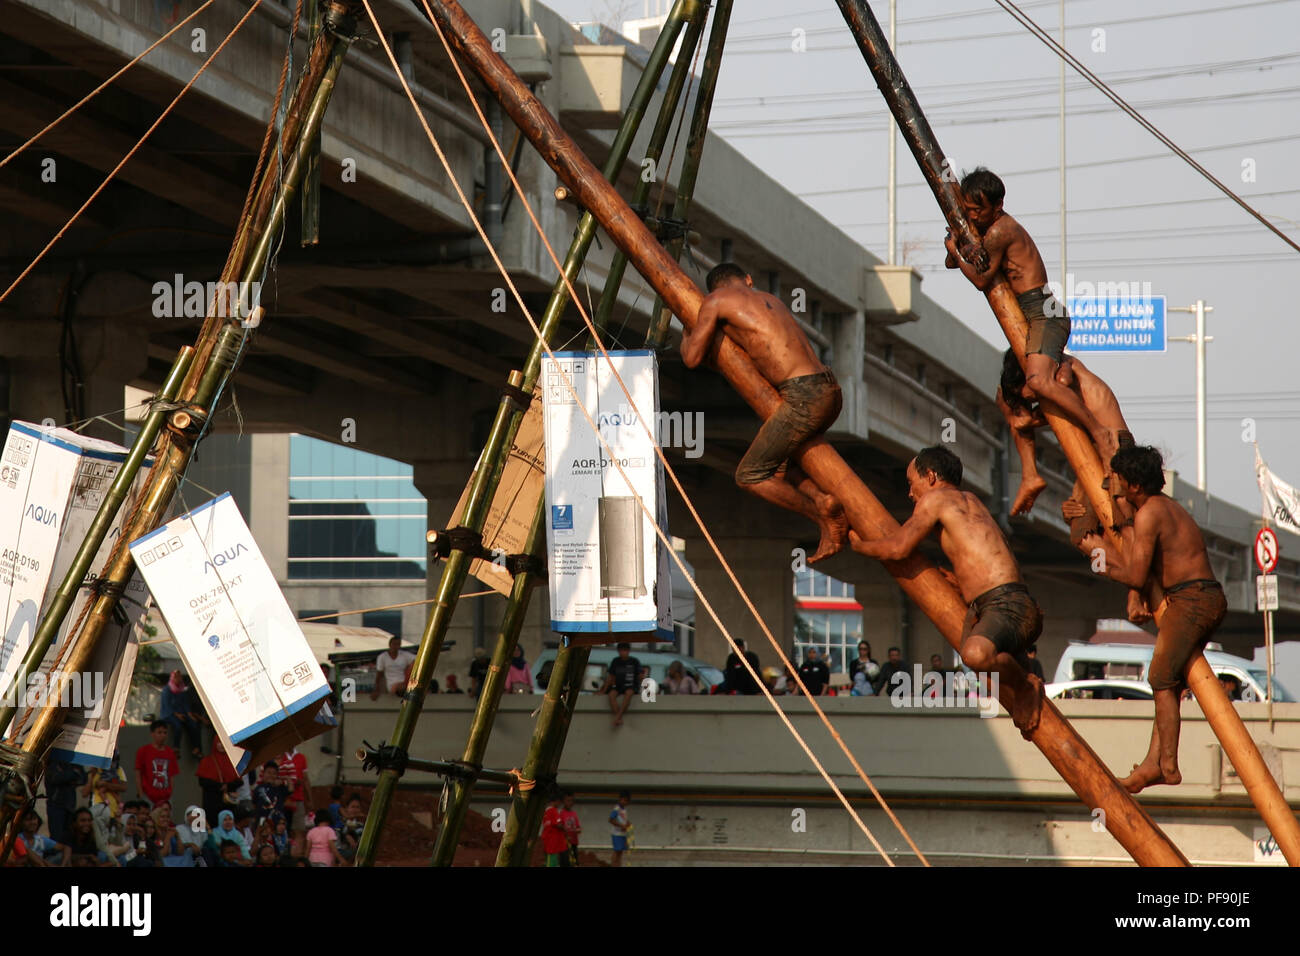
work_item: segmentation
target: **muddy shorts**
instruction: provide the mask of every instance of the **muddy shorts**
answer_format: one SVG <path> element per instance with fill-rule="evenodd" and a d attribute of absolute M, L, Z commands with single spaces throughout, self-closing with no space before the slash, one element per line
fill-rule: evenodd
<path fill-rule="evenodd" d="M 1148 673 L 1148 682 L 1154 690 L 1181 690 L 1185 685 L 1185 673 L 1189 660 L 1197 651 L 1202 650 L 1226 615 L 1227 603 L 1221 585 L 1215 580 L 1198 579 L 1183 582 L 1168 589 L 1165 599 L 1166 603 Z"/>
<path fill-rule="evenodd" d="M 1041 611 L 1023 583 L 1013 582 L 991 589 L 978 597 L 970 604 L 963 627 L 962 640 L 976 632 L 992 641 L 997 651 L 1018 657 L 1035 644 L 1041 632 L 1043 619 Z"/>
<path fill-rule="evenodd" d="M 1071 325 L 1069 316 L 1064 306 L 1060 304 L 1048 288 L 1027 291 L 1018 295 L 1017 299 L 1028 323 L 1028 332 L 1026 342 L 1026 355 L 1045 354 L 1059 364 L 1069 337 Z"/>
<path fill-rule="evenodd" d="M 777 386 L 782 402 L 772 416 L 765 421 L 739 465 L 735 476 L 738 484 L 753 484 L 772 478 L 802 445 L 824 433 L 835 421 L 842 408 L 841 390 L 831 372 L 827 370 L 820 373 L 792 378 Z"/>

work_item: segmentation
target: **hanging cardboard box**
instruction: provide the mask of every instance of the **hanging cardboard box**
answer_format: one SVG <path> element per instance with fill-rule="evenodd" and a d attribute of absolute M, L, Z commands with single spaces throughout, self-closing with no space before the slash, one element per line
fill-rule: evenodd
<path fill-rule="evenodd" d="M 238 769 L 242 770 L 271 758 L 335 725 L 327 707 L 321 711 L 330 689 L 312 651 L 234 501 L 228 492 L 130 543 L 131 552 L 173 634 L 174 643 L 211 720 Z"/>

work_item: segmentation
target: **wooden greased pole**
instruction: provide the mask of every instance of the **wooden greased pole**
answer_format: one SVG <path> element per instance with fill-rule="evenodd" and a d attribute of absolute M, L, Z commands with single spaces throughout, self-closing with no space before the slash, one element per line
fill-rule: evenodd
<path fill-rule="evenodd" d="M 492 49 L 489 40 L 455 0 L 428 0 L 439 25 L 462 58 L 476 73 L 582 206 L 596 217 L 612 240 L 688 327 L 695 323 L 703 295 L 527 87 Z M 1049 702 L 1044 702 L 1041 723 L 1031 738 L 1087 807 L 1105 810 L 1108 830 L 1141 865 L 1187 866 L 1187 861 Z M 822 487 L 833 491 L 840 499 L 855 531 L 873 540 L 894 531 L 899 525 L 826 440 L 810 443 L 800 456 L 799 465 Z M 911 599 L 927 614 L 950 644 L 958 648 L 966 608 L 959 594 L 929 561 L 918 555 L 904 561 L 883 563 Z M 771 416 L 780 397 L 741 350 L 724 336 L 711 356 L 712 363 L 762 419 Z"/>
<path fill-rule="evenodd" d="M 956 198 L 955 170 L 944 168 L 942 150 L 865 0 L 836 0 L 866 62 L 954 233 L 963 238 L 965 224 Z M 1260 813 L 1291 865 L 1300 865 L 1300 827 L 1241 720 L 1200 651 L 1190 662 L 1186 677 L 1206 717 Z M 1108 544 L 1122 554 L 1121 537 L 1113 531 L 1113 503 L 1101 484 L 1105 471 L 1097 451 L 1086 432 L 1064 416 L 1055 405 L 1044 400 L 1039 404 L 1104 528 Z M 1027 322 L 1009 285 L 1001 275 L 985 295 L 1019 361 L 1024 366 Z M 1164 609 L 1156 608 L 1158 622 Z"/>

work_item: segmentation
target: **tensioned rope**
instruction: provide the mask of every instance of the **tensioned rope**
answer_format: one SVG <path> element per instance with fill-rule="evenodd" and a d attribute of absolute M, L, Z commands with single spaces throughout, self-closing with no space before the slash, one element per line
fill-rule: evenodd
<path fill-rule="evenodd" d="M 713 538 L 659 444 L 655 435 L 651 433 L 644 417 L 637 408 L 624 381 L 615 369 L 598 332 L 587 313 L 583 312 L 582 307 L 519 182 L 511 171 L 511 180 L 537 232 L 570 292 L 593 340 L 606 360 L 627 401 L 636 413 L 643 429 L 649 437 L 659 459 L 707 542 L 753 617 L 779 657 L 793 675 L 797 685 L 831 735 L 886 814 L 924 865 L 929 863 L 887 803 L 813 695 L 809 693 L 797 670 L 762 618 Z M 464 74 L 427 2 L 422 1 L 426 14 L 434 26 L 472 104 L 499 155 L 502 149 L 492 135 Z M 634 495 L 659 534 L 663 535 L 656 522 L 634 491 Z M 745 661 L 744 656 L 733 644 L 733 648 L 741 660 Z M 670 551 L 676 560 L 676 554 L 669 545 Z M 760 679 L 757 684 L 767 690 Z M 746 660 L 746 670 L 752 671 Z M 683 573 L 690 577 L 682 565 Z"/>
<path fill-rule="evenodd" d="M 119 77 L 130 69 L 157 47 L 178 31 L 187 23 L 212 4 L 215 0 L 206 0 L 202 4 L 125 65 L 62 114 L 15 149 L 0 162 L 0 168 L 44 135 L 49 132 L 110 85 Z"/>
<path fill-rule="evenodd" d="M 993 0 L 1002 8 L 1092 84 L 1095 88 L 1229 198 L 1295 250 L 1300 253 L 1300 244 L 1285 233 L 1170 139 L 1110 87 L 1063 47 L 1026 14 L 1012 0 Z"/>
<path fill-rule="evenodd" d="M 86 210 L 174 108 L 261 4 L 264 0 L 254 0 L 252 5 L 176 96 L 89 197 L 13 282 L 0 295 L 0 302 L 3 302 L 63 236 L 81 214 Z"/>
<path fill-rule="evenodd" d="M 859 827 L 889 865 L 894 866 L 893 862 L 801 736 L 748 661 L 741 653 L 735 641 L 687 569 L 681 559 L 672 548 L 671 543 L 642 499 L 633 490 L 633 496 L 651 524 L 660 540 L 665 545 L 701 602 L 731 647 L 737 654 L 741 663 L 755 681 L 786 727 Z M 487 243 L 486 235 L 452 172 L 450 165 L 408 86 L 400 73 L 391 50 L 383 39 L 382 31 L 367 0 L 361 0 L 375 26 L 391 64 L 398 75 L 424 129 L 481 238 Z M 540 330 L 492 245 L 488 242 L 487 247 L 489 252 L 547 355 L 554 361 L 554 353 L 542 336 Z M 558 259 L 546 238 L 526 197 L 516 178 L 511 174 L 511 180 L 535 227 L 543 239 L 553 260 L 559 266 Z M 567 387 L 604 448 L 615 458 L 584 405 L 580 401 L 567 374 L 561 370 L 561 375 Z M 590 327 L 590 319 L 582 308 L 580 299 L 566 276 L 565 283 L 579 310 Z M 468 91 L 468 85 L 440 28 L 438 33 Z M 631 483 L 616 459 L 613 463 L 631 490 Z M 426 6 L 426 11 L 437 30 L 437 23 Z M 663 460 L 662 450 L 657 449 L 659 456 Z M 625 395 L 628 391 L 620 379 Z M 486 120 L 479 112 L 481 123 Z M 478 107 L 471 93 L 471 101 Z M 495 147 L 500 151 L 500 146 L 498 142 Z"/>

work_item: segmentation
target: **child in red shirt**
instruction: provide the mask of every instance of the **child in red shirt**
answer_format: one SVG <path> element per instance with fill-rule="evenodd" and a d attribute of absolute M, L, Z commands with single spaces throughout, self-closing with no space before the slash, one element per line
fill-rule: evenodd
<path fill-rule="evenodd" d="M 149 800 L 152 806 L 157 806 L 160 802 L 169 801 L 172 793 L 172 778 L 180 772 L 176 753 L 166 742 L 170 727 L 164 720 L 154 720 L 150 726 L 152 743 L 144 745 L 137 750 L 135 761 L 137 777 L 137 794 Z"/>
<path fill-rule="evenodd" d="M 574 809 L 574 794 L 570 791 L 564 791 L 562 795 L 562 808 L 560 814 L 561 823 L 566 834 L 569 843 L 568 852 L 569 866 L 579 866 L 578 854 L 581 826 L 578 815 Z"/>
<path fill-rule="evenodd" d="M 551 797 L 543 817 L 542 834 L 543 849 L 547 855 L 547 867 L 562 867 L 568 865 L 569 849 L 569 841 L 564 828 L 561 815 L 559 794 L 555 794 Z"/>

